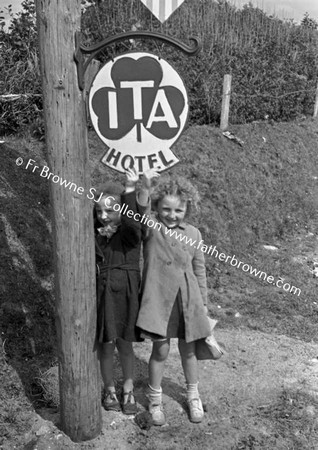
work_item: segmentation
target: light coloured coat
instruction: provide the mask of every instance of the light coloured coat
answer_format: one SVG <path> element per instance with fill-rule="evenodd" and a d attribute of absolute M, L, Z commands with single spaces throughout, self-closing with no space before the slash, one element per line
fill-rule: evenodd
<path fill-rule="evenodd" d="M 185 342 L 190 342 L 210 336 L 211 331 L 204 307 L 207 302 L 207 292 L 206 275 L 204 255 L 198 245 L 202 238 L 199 230 L 193 226 L 183 222 L 176 228 L 169 231 L 160 221 L 154 227 L 148 227 L 147 236 L 144 242 L 144 261 L 141 304 L 137 322 L 137 326 L 146 331 L 166 337 L 167 327 L 170 315 L 179 290 L 180 288 L 185 324 Z"/>

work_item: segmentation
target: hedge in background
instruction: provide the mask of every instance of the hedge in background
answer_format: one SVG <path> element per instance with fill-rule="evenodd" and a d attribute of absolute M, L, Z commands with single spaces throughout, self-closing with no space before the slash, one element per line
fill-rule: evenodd
<path fill-rule="evenodd" d="M 240 9 L 223 0 L 186 0 L 178 10 L 162 25 L 139 0 L 109 0 L 99 1 L 85 0 L 83 4 L 82 23 L 83 43 L 91 45 L 110 35 L 133 30 L 144 30 L 159 31 L 187 42 L 190 36 L 198 36 L 203 44 L 203 51 L 196 57 L 187 57 L 167 45 L 147 40 L 128 41 L 121 44 L 114 44 L 111 48 L 99 55 L 101 63 L 111 56 L 130 50 L 152 51 L 170 61 L 182 75 L 189 92 L 191 109 L 190 123 L 203 124 L 219 124 L 223 78 L 226 73 L 232 73 L 232 88 L 230 118 L 230 123 L 245 123 L 266 118 L 287 121 L 304 114 L 312 114 L 318 77 L 318 39 L 317 22 L 306 14 L 300 26 L 290 20 L 282 20 L 268 15 L 260 9 L 249 4 Z M 31 133 L 42 135 L 43 131 L 41 116 L 42 104 L 41 97 L 37 97 L 41 92 L 40 76 L 38 60 L 34 0 L 24 0 L 22 4 L 22 11 L 12 19 L 9 31 L 0 26 L 0 94 L 30 94 L 13 102 L 0 102 L 1 133 L 17 132 L 31 126 Z"/>

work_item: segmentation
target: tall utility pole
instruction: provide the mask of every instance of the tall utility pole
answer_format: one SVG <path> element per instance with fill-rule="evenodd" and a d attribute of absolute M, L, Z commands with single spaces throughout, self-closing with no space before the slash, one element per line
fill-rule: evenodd
<path fill-rule="evenodd" d="M 46 141 L 48 165 L 52 173 L 69 182 L 76 184 L 77 189 L 69 189 L 59 183 L 49 181 L 52 213 L 55 273 L 56 318 L 59 359 L 60 403 L 61 423 L 63 431 L 75 442 L 91 439 L 97 436 L 101 430 L 101 407 L 97 357 L 94 348 L 96 317 L 95 273 L 92 210 L 87 194 L 90 187 L 90 175 L 85 107 L 81 92 L 78 87 L 76 66 L 73 59 L 75 47 L 75 32 L 80 30 L 81 0 L 36 0 L 37 21 L 44 102 L 44 113 L 46 128 Z"/>

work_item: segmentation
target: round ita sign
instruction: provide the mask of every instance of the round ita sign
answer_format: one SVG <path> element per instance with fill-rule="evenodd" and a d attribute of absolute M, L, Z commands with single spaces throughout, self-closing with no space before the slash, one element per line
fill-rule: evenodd
<path fill-rule="evenodd" d="M 130 167 L 135 167 L 138 173 L 142 173 L 152 168 L 160 172 L 173 166 L 179 161 L 170 148 L 181 134 L 186 124 L 189 109 L 186 89 L 182 80 L 176 71 L 164 60 L 150 53 L 132 52 L 117 57 L 112 61 L 107 62 L 97 74 L 92 84 L 89 94 L 89 111 L 93 127 L 101 140 L 109 147 L 101 160 L 104 164 L 120 172 L 124 172 Z"/>

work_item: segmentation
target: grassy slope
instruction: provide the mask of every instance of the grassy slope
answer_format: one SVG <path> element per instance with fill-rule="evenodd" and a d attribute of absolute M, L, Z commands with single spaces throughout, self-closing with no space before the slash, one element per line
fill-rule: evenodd
<path fill-rule="evenodd" d="M 190 127 L 183 135 L 174 148 L 181 162 L 175 167 L 174 172 L 184 175 L 195 183 L 199 190 L 202 198 L 200 215 L 191 219 L 200 227 L 206 244 L 216 246 L 217 250 L 228 255 L 235 255 L 237 259 L 271 275 L 277 280 L 281 277 L 291 285 L 301 289 L 300 296 L 279 289 L 210 255 L 206 256 L 210 293 L 210 311 L 220 319 L 219 326 L 246 326 L 264 331 L 277 332 L 309 341 L 315 339 L 318 315 L 313 292 L 317 284 L 310 271 L 315 251 L 318 197 L 317 177 L 318 158 L 317 147 L 318 121 L 310 120 L 288 123 L 271 123 L 263 122 L 231 127 L 231 131 L 244 142 L 242 146 L 224 137 L 219 129 L 207 126 Z M 109 171 L 97 163 L 104 151 L 98 139 L 91 134 L 91 153 L 95 164 L 92 178 L 96 183 L 109 176 Z M 270 251 L 263 248 L 263 243 L 279 246 L 279 251 Z M 242 316 L 238 319 L 234 317 L 237 311 Z"/>
<path fill-rule="evenodd" d="M 315 258 L 318 160 L 317 147 L 318 123 L 309 119 L 303 122 L 274 124 L 258 123 L 230 128 L 245 143 L 242 147 L 224 137 L 218 129 L 206 126 L 189 128 L 174 148 L 181 161 L 175 170 L 191 179 L 198 187 L 202 197 L 201 215 L 192 219 L 202 230 L 206 244 L 213 245 L 228 255 L 235 255 L 241 260 L 276 277 L 282 276 L 303 291 L 300 297 L 287 293 L 207 255 L 211 311 L 219 318 L 221 327 L 238 327 L 243 326 L 300 338 L 308 341 L 317 339 L 317 308 L 314 302 L 316 280 L 312 278 L 308 267 Z M 10 403 L 12 409 L 9 416 L 6 408 L 0 407 L 0 443 L 24 432 L 25 400 L 15 375 L 5 363 L 5 358 L 17 370 L 29 398 L 36 393 L 35 377 L 54 360 L 53 296 L 39 281 L 48 279 L 52 269 L 51 239 L 47 221 L 49 214 L 48 181 L 15 165 L 17 156 L 30 157 L 44 165 L 41 147 L 37 142 L 11 138 L 1 147 L 1 209 L 15 234 L 10 247 L 3 231 L 1 235 L 2 257 L 0 261 L 1 292 L 0 307 L 2 346 L 1 373 L 5 375 L 0 387 L 0 397 L 3 405 Z M 117 178 L 117 175 L 100 166 L 97 162 L 103 151 L 98 140 L 92 132 L 90 139 L 92 162 L 92 186 L 109 176 Z M 27 258 L 21 249 L 29 254 L 38 278 L 32 279 Z M 280 248 L 276 252 L 265 250 L 261 244 L 272 244 Z M 0 226 L 5 232 L 5 222 L 1 219 Z M 241 318 L 234 317 L 236 312 L 240 312 Z"/>
<path fill-rule="evenodd" d="M 218 261 L 212 256 L 206 257 L 211 291 L 211 310 L 220 317 L 220 325 L 247 326 L 265 331 L 276 331 L 291 336 L 309 340 L 316 338 L 317 310 L 313 303 L 316 280 L 312 278 L 308 265 L 314 256 L 317 219 L 317 170 L 318 164 L 317 144 L 318 124 L 312 121 L 275 124 L 257 123 L 230 128 L 244 143 L 243 147 L 225 138 L 217 128 L 197 127 L 190 130 L 180 143 L 178 153 L 183 162 L 178 169 L 196 183 L 202 195 L 202 214 L 197 222 L 203 229 L 206 243 L 216 245 L 217 249 L 228 255 L 235 254 L 238 259 L 277 278 L 281 277 L 292 285 L 300 288 L 302 292 L 299 297 L 275 287 L 223 262 Z M 272 251 L 264 249 L 262 244 L 276 245 L 280 250 Z M 232 316 L 238 311 L 242 316 L 239 321 Z"/>

